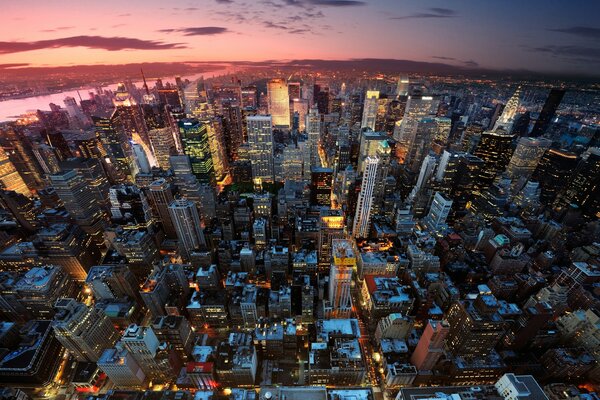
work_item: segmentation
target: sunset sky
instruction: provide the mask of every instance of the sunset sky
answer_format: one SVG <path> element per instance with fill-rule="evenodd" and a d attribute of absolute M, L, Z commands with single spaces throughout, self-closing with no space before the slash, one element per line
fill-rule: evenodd
<path fill-rule="evenodd" d="M 20 0 L 2 2 L 2 24 L 0 28 L 0 64 L 26 63 L 33 66 L 147 62 L 262 60 L 388 58 L 435 62 L 496 69 L 525 69 L 544 72 L 578 73 L 600 75 L 600 1 L 594 0 L 446 0 L 204 0 L 77 0 Z"/>

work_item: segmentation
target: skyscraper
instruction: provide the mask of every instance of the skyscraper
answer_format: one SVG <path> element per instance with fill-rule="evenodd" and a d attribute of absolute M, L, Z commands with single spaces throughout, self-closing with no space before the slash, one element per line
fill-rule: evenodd
<path fill-rule="evenodd" d="M 317 107 L 312 107 L 306 117 L 306 121 L 305 126 L 306 132 L 308 136 L 308 147 L 310 159 L 310 165 L 308 168 L 320 167 L 320 162 L 318 150 L 319 146 L 321 125 L 321 119 Z"/>
<path fill-rule="evenodd" d="M 273 157 L 274 151 L 273 147 L 272 116 L 247 116 L 247 123 L 249 150 L 249 158 L 252 164 L 252 174 L 254 179 L 260 179 L 267 182 L 274 182 L 274 172 Z"/>
<path fill-rule="evenodd" d="M 311 172 L 311 189 L 310 200 L 312 205 L 323 206 L 330 206 L 331 202 L 331 195 L 333 175 L 333 170 L 329 168 L 313 168 Z"/>
<path fill-rule="evenodd" d="M 119 334 L 108 317 L 101 311 L 70 298 L 62 298 L 57 301 L 55 305 L 56 313 L 53 324 L 55 334 L 57 338 L 69 351 L 78 361 L 88 361 L 97 362 L 105 349 L 112 347 L 119 338 Z"/>
<path fill-rule="evenodd" d="M 489 131 L 482 133 L 480 142 L 474 153 L 474 155 L 484 161 L 485 165 L 480 172 L 481 182 L 485 187 L 489 187 L 493 182 L 497 174 L 504 171 L 508 164 L 512 154 L 512 141 L 514 136 L 501 128 L 495 131 Z"/>
<path fill-rule="evenodd" d="M 369 90 L 366 94 L 364 102 L 363 113 L 361 124 L 361 128 L 368 128 L 374 131 L 377 117 L 379 93 L 379 91 L 375 90 Z"/>
<path fill-rule="evenodd" d="M 577 166 L 578 158 L 576 154 L 563 150 L 553 149 L 549 149 L 541 158 L 531 178 L 539 183 L 541 191 L 540 196 L 540 202 L 545 205 L 552 204 L 558 195 L 568 184 L 569 178 Z"/>
<path fill-rule="evenodd" d="M 176 233 L 175 228 L 170 216 L 169 205 L 174 201 L 172 185 L 163 178 L 161 178 L 151 183 L 148 189 L 149 199 L 155 213 L 159 220 L 166 235 L 171 238 L 176 238 Z"/>
<path fill-rule="evenodd" d="M 520 105 L 520 100 L 521 90 L 520 85 L 514 93 L 507 103 L 501 115 L 496 122 L 493 129 L 494 131 L 500 128 L 504 128 L 507 132 L 511 132 L 513 125 L 515 121 L 516 115 Z"/>
<path fill-rule="evenodd" d="M 184 199 L 179 199 L 172 202 L 169 206 L 169 212 L 176 231 L 180 249 L 184 258 L 188 258 L 191 252 L 206 247 L 206 242 L 204 236 L 203 229 L 196 205 L 191 201 Z"/>
<path fill-rule="evenodd" d="M 272 79 L 267 83 L 268 103 L 268 110 L 272 117 L 272 124 L 276 127 L 289 129 L 290 124 L 289 94 L 286 79 Z"/>
<path fill-rule="evenodd" d="M 352 308 L 351 291 L 352 273 L 353 269 L 356 265 L 356 256 L 353 248 L 352 241 L 343 239 L 332 239 L 332 259 L 329 277 L 329 301 L 332 308 L 332 316 L 338 318 L 345 318 L 349 316 Z"/>
<path fill-rule="evenodd" d="M 374 191 L 376 184 L 377 174 L 380 160 L 376 157 L 367 157 L 365 161 L 365 167 L 360 191 L 357 202 L 355 215 L 353 223 L 352 236 L 356 238 L 366 238 L 369 234 L 371 214 L 374 197 Z"/>
<path fill-rule="evenodd" d="M 104 212 L 100 207 L 91 189 L 83 177 L 74 170 L 69 170 L 49 176 L 50 180 L 57 194 L 62 201 L 65 208 L 73 218 L 78 225 L 96 241 L 101 241 L 102 230 L 106 224 L 106 216 Z"/>
<path fill-rule="evenodd" d="M 436 114 L 439 104 L 439 98 L 436 96 L 410 95 L 408 98 L 404 115 L 401 121 L 400 128 L 394 135 L 394 139 L 398 141 L 398 150 L 401 156 L 401 161 L 404 162 L 405 155 L 411 151 L 412 147 L 415 143 L 418 125 L 422 118 Z"/>
<path fill-rule="evenodd" d="M 0 185 L 7 190 L 11 190 L 26 196 L 31 196 L 31 192 L 20 175 L 15 168 L 15 167 L 9 159 L 4 151 L 0 151 Z"/>
<path fill-rule="evenodd" d="M 452 200 L 448 198 L 441 193 L 440 192 L 436 192 L 433 199 L 429 212 L 425 219 L 425 223 L 429 229 L 436 230 L 440 228 L 444 225 L 449 214 L 452 206 Z"/>
<path fill-rule="evenodd" d="M 159 167 L 166 171 L 170 167 L 169 160 L 169 156 L 176 154 L 176 145 L 174 136 L 170 128 L 151 129 L 148 134 L 154 156 L 157 162 Z"/>
<path fill-rule="evenodd" d="M 551 90 L 539 115 L 534 126 L 530 135 L 532 137 L 537 137 L 543 135 L 546 131 L 555 115 L 556 111 L 560 104 L 562 100 L 566 90 L 556 88 Z"/>
<path fill-rule="evenodd" d="M 216 184 L 213 161 L 210 149 L 209 138 L 208 125 L 196 119 L 184 119 L 179 122 L 180 135 L 184 153 L 190 157 L 192 171 L 200 182 L 212 184 Z"/>
<path fill-rule="evenodd" d="M 523 137 L 519 139 L 517 146 L 509 162 L 507 169 L 508 175 L 513 179 L 521 178 L 529 179 L 533 173 L 542 157 L 551 145 L 552 141 L 548 139 L 540 138 Z"/>

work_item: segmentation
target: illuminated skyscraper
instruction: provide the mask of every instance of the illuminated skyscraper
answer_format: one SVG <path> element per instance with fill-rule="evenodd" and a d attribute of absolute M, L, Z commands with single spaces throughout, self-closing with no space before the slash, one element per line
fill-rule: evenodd
<path fill-rule="evenodd" d="M 105 150 L 107 155 L 106 160 L 109 166 L 109 170 L 114 180 L 119 181 L 132 180 L 132 174 L 131 170 L 133 163 L 130 139 L 127 136 L 124 131 L 119 128 L 121 116 L 116 111 L 108 116 L 96 116 L 92 118 L 94 122 L 95 129 Z"/>
<path fill-rule="evenodd" d="M 329 168 L 313 168 L 311 171 L 311 187 L 310 200 L 312 205 L 321 206 L 330 206 L 331 202 L 332 181 L 333 177 L 333 170 Z"/>
<path fill-rule="evenodd" d="M 215 184 L 215 177 L 213 161 L 210 149 L 209 138 L 209 125 L 196 119 L 184 119 L 179 122 L 180 135 L 184 153 L 190 157 L 192 171 L 199 181 L 205 183 Z"/>
<path fill-rule="evenodd" d="M 519 139 L 517 146 L 510 160 L 507 168 L 507 172 L 512 179 L 516 179 L 521 177 L 528 179 L 533 173 L 542 157 L 552 144 L 552 140 L 541 138 L 524 137 Z"/>
<path fill-rule="evenodd" d="M 207 245 L 204 237 L 203 226 L 196 205 L 191 201 L 184 199 L 179 199 L 172 202 L 169 206 L 169 212 L 176 231 L 180 249 L 183 257 L 187 259 L 192 251 L 202 249 Z"/>
<path fill-rule="evenodd" d="M 9 159 L 4 151 L 0 151 L 0 185 L 7 190 L 11 190 L 26 196 L 31 196 L 31 192 L 20 175 L 17 171 L 15 167 Z"/>
<path fill-rule="evenodd" d="M 503 172 L 508 164 L 512 154 L 512 141 L 514 136 L 508 132 L 502 129 L 497 129 L 499 130 L 483 132 L 478 146 L 474 153 L 474 155 L 484 161 L 485 166 L 480 172 L 481 179 L 480 182 L 484 187 L 489 187 L 493 182 L 497 174 Z"/>
<path fill-rule="evenodd" d="M 228 162 L 224 137 L 222 120 L 219 116 L 210 121 L 207 121 L 206 124 L 208 136 L 208 142 L 215 175 L 217 181 L 224 179 L 228 171 Z"/>
<path fill-rule="evenodd" d="M 105 349 L 112 347 L 119 338 L 119 333 L 114 327 L 110 319 L 101 311 L 69 298 L 62 298 L 57 301 L 55 305 L 56 312 L 53 324 L 55 334 L 57 338 L 70 353 L 75 358 L 79 361 L 88 361 L 97 362 Z"/>
<path fill-rule="evenodd" d="M 378 107 L 379 91 L 375 90 L 369 90 L 366 94 L 364 102 L 363 113 L 361 124 L 361 128 L 368 128 L 374 131 L 376 123 Z"/>
<path fill-rule="evenodd" d="M 532 137 L 537 137 L 543 135 L 546 131 L 555 115 L 556 111 L 560 104 L 565 93 L 565 90 L 561 89 L 551 89 L 549 94 L 535 124 L 530 135 Z"/>
<path fill-rule="evenodd" d="M 149 142 L 147 134 L 147 128 L 142 110 L 140 106 L 127 90 L 125 85 L 120 83 L 117 88 L 113 102 L 115 108 L 115 112 L 119 117 L 118 122 L 119 126 L 125 133 L 130 141 L 132 139 L 135 141 L 146 146 L 149 146 Z"/>
<path fill-rule="evenodd" d="M 356 238 L 365 238 L 369 236 L 370 222 L 374 197 L 374 193 L 379 165 L 380 160 L 376 157 L 372 157 L 368 156 L 365 161 L 365 167 L 360 191 L 357 202 L 355 215 L 353 223 L 352 236 Z"/>
<path fill-rule="evenodd" d="M 150 167 L 150 163 L 147 156 L 141 144 L 136 143 L 132 143 L 132 147 L 134 158 L 139 173 L 150 173 L 151 168 Z"/>
<path fill-rule="evenodd" d="M 310 160 L 310 168 L 320 167 L 319 152 L 318 154 L 320 136 L 321 130 L 321 118 L 317 108 L 313 107 L 306 116 L 306 121 L 305 126 L 308 137 L 308 144 Z"/>
<path fill-rule="evenodd" d="M 539 182 L 541 190 L 540 197 L 541 203 L 547 205 L 553 203 L 559 193 L 568 185 L 570 177 L 578 163 L 578 158 L 576 154 L 563 150 L 553 149 L 549 149 L 541 158 L 532 176 L 533 180 Z"/>
<path fill-rule="evenodd" d="M 353 268 L 356 268 L 356 257 L 351 240 L 339 239 L 332 239 L 332 259 L 329 277 L 329 300 L 332 311 L 332 317 L 339 318 L 347 318 L 350 314 L 352 307 L 351 291 L 352 275 Z"/>
<path fill-rule="evenodd" d="M 260 179 L 267 182 L 273 182 L 274 178 L 274 169 L 273 160 L 274 148 L 273 150 L 272 116 L 247 116 L 248 143 L 249 145 L 249 158 L 252 164 L 252 174 L 254 179 Z"/>
<path fill-rule="evenodd" d="M 165 170 L 169 169 L 169 156 L 176 154 L 176 148 L 175 139 L 170 128 L 160 128 L 151 130 L 148 133 L 153 153 L 159 167 Z"/>
<path fill-rule="evenodd" d="M 267 89 L 269 101 L 268 106 L 268 110 L 272 117 L 272 122 L 275 127 L 284 128 L 290 128 L 290 118 L 289 95 L 286 79 L 272 79 L 267 84 Z"/>
<path fill-rule="evenodd" d="M 323 208 L 320 210 L 319 221 L 318 254 L 318 259 L 319 267 L 324 270 L 329 267 L 331 262 L 332 244 L 332 240 L 337 239 L 344 239 L 345 235 L 345 223 L 344 212 L 340 209 Z"/>
<path fill-rule="evenodd" d="M 410 153 L 416 139 L 418 126 L 422 118 L 436 114 L 439 104 L 439 98 L 435 96 L 409 95 L 407 102 L 405 112 L 400 124 L 400 129 L 394 131 L 394 138 L 398 143 L 398 150 L 401 156 L 401 161 L 404 161 L 405 156 Z"/>
<path fill-rule="evenodd" d="M 406 76 L 400 76 L 398 79 L 396 91 L 396 96 L 407 96 L 409 91 L 409 78 Z"/>
<path fill-rule="evenodd" d="M 520 85 L 513 95 L 509 100 L 506 105 L 501 115 L 494 125 L 494 131 L 502 127 L 507 131 L 510 132 L 515 121 L 516 115 L 520 105 L 520 100 L 521 90 Z"/>

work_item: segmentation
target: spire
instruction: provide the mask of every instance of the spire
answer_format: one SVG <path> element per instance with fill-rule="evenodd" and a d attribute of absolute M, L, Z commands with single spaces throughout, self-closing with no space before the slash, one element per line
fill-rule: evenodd
<path fill-rule="evenodd" d="M 147 95 L 150 95 L 149 89 L 147 84 L 145 76 L 142 68 L 140 68 L 142 77 L 144 82 L 143 86 L 145 90 Z"/>
<path fill-rule="evenodd" d="M 511 130 L 518 110 L 520 105 L 521 85 L 516 90 L 513 95 L 506 104 L 501 116 L 496 122 L 494 129 L 495 130 L 501 127 L 505 128 L 508 132 Z"/>

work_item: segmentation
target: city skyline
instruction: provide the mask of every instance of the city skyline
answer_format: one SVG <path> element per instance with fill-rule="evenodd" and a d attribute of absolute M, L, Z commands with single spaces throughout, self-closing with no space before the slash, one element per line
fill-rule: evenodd
<path fill-rule="evenodd" d="M 324 0 L 280 0 L 252 2 L 237 0 L 174 1 L 167 5 L 159 1 L 135 1 L 125 4 L 111 0 L 93 4 L 81 4 L 66 0 L 43 4 L 34 0 L 5 4 L 6 19 L 0 29 L 3 39 L 0 43 L 0 67 L 7 68 L 131 63 L 136 62 L 235 61 L 301 60 L 306 59 L 345 60 L 371 58 L 405 60 L 447 64 L 467 69 L 527 71 L 596 76 L 600 62 L 600 49 L 597 45 L 600 31 L 594 18 L 600 10 L 598 2 L 578 0 L 567 7 L 560 1 L 496 2 L 457 1 L 450 3 L 436 0 L 423 2 L 379 0 L 360 1 Z"/>

